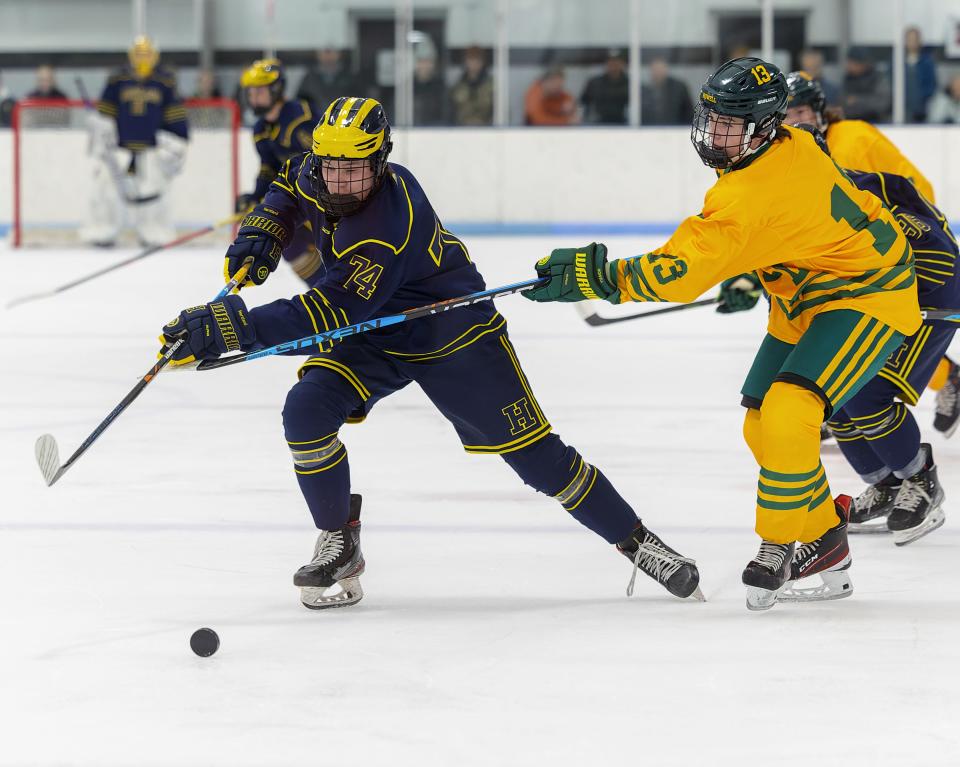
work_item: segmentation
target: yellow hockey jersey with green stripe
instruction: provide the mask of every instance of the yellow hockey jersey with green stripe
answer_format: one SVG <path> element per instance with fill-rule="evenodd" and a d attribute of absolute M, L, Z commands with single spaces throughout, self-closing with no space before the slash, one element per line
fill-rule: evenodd
<path fill-rule="evenodd" d="M 621 301 L 691 301 L 722 280 L 755 270 L 772 301 L 767 332 L 786 343 L 796 343 L 818 313 L 839 309 L 854 309 L 882 322 L 909 336 L 921 326 L 912 251 L 896 220 L 877 197 L 856 187 L 807 132 L 787 128 L 788 136 L 780 138 L 753 157 L 749 164 L 722 173 L 707 194 L 701 214 L 685 219 L 664 246 L 640 257 L 612 261 Z"/>
<path fill-rule="evenodd" d="M 842 120 L 831 123 L 824 136 L 833 158 L 842 168 L 866 172 L 895 174 L 910 179 L 926 199 L 935 203 L 933 188 L 929 181 L 891 141 L 878 129 L 869 123 L 858 120 Z"/>

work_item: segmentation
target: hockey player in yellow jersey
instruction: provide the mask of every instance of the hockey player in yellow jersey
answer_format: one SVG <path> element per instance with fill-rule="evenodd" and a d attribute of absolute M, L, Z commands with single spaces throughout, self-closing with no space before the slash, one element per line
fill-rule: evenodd
<path fill-rule="evenodd" d="M 537 273 L 551 282 L 524 295 L 535 301 L 576 301 L 601 298 L 610 302 L 651 301 L 690 302 L 718 283 L 746 272 L 756 272 L 771 301 L 767 332 L 743 386 L 744 436 L 760 468 L 756 505 L 756 530 L 763 540 L 758 553 L 743 571 L 749 609 L 768 609 L 778 600 L 836 599 L 853 593 L 846 530 L 850 499 L 844 495 L 834 501 L 820 459 L 820 424 L 872 378 L 905 337 L 915 332 L 921 323 L 911 249 L 893 217 L 878 198 L 855 187 L 807 132 L 782 126 L 787 104 L 787 79 L 775 66 L 755 58 L 741 58 L 726 63 L 702 85 L 690 137 L 703 163 L 717 170 L 718 180 L 706 195 L 702 212 L 684 220 L 665 245 L 638 257 L 608 261 L 604 244 L 558 249 L 536 264 Z M 795 582 L 817 573 L 822 584 L 803 589 Z"/>
<path fill-rule="evenodd" d="M 786 122 L 790 125 L 805 124 L 815 125 L 824 135 L 831 155 L 841 167 L 871 173 L 888 173 L 908 178 L 928 202 L 936 203 L 932 185 L 917 167 L 876 127 L 864 121 L 845 119 L 840 108 L 828 106 L 821 86 L 804 71 L 794 71 L 787 76 L 788 98 Z M 929 384 L 929 388 L 937 391 L 937 409 L 934 428 L 950 437 L 955 432 L 960 421 L 960 367 L 945 355 Z"/>

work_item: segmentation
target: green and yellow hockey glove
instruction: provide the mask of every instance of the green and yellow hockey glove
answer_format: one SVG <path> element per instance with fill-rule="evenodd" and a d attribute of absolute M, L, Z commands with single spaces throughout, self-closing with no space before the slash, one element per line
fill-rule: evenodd
<path fill-rule="evenodd" d="M 732 313 L 752 309 L 757 303 L 762 293 L 761 283 L 754 273 L 746 273 L 723 281 L 720 287 L 720 302 L 715 310 L 719 313 Z"/>
<path fill-rule="evenodd" d="M 536 302 L 573 302 L 592 299 L 602 299 L 618 304 L 619 294 L 615 279 L 610 276 L 606 256 L 607 250 L 604 244 L 593 243 L 579 248 L 561 248 L 553 250 L 551 254 L 537 262 L 535 266 L 538 276 L 551 278 L 547 285 L 522 292 L 523 296 Z"/>

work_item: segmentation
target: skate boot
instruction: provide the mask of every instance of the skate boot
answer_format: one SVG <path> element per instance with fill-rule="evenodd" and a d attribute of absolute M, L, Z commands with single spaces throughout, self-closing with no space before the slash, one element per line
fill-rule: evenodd
<path fill-rule="evenodd" d="M 927 456 L 925 467 L 915 475 L 902 481 L 902 486 L 896 497 L 894 507 L 887 520 L 888 528 L 892 531 L 895 545 L 904 546 L 920 538 L 937 529 L 944 524 L 945 516 L 942 506 L 945 496 L 944 492 L 938 481 L 937 468 L 933 461 L 931 446 L 925 443 L 921 446 Z"/>
<path fill-rule="evenodd" d="M 667 545 L 655 534 L 638 521 L 632 533 L 627 538 L 616 545 L 618 551 L 633 562 L 634 568 L 627 589 L 627 597 L 632 595 L 638 570 L 643 572 L 665 587 L 670 593 L 682 599 L 690 597 L 700 601 L 705 601 L 699 586 L 699 573 L 694 560 L 684 557 Z"/>
<path fill-rule="evenodd" d="M 801 602 L 834 600 L 850 596 L 853 592 L 853 585 L 849 573 L 852 562 L 847 539 L 848 523 L 852 499 L 846 495 L 840 495 L 835 499 L 836 511 L 840 522 L 813 542 L 801 544 L 796 550 L 792 563 L 791 579 L 780 593 L 779 602 Z M 801 589 L 795 585 L 802 579 L 813 575 L 820 575 L 822 583 Z"/>
<path fill-rule="evenodd" d="M 351 605 L 361 600 L 363 593 L 358 577 L 364 572 L 365 564 L 359 544 L 361 495 L 350 495 L 350 513 L 348 521 L 343 527 L 335 530 L 321 530 L 316 543 L 311 563 L 300 568 L 294 576 L 294 585 L 301 588 L 301 603 L 309 609 L 321 609 Z M 328 590 L 336 585 L 341 589 L 333 594 L 327 594 Z"/>
<path fill-rule="evenodd" d="M 823 442 L 827 441 L 833 438 L 832 432 L 826 422 L 821 423 L 820 430 L 820 441 Z"/>
<path fill-rule="evenodd" d="M 893 509 L 895 500 L 902 481 L 892 473 L 878 483 L 871 485 L 854 500 L 850 508 L 848 532 L 853 533 L 888 533 L 889 529 L 886 523 L 886 518 Z"/>
<path fill-rule="evenodd" d="M 775 604 L 781 591 L 791 578 L 791 564 L 794 554 L 795 544 L 778 544 L 763 540 L 756 557 L 748 563 L 742 575 L 742 582 L 747 588 L 746 605 L 749 610 L 760 611 L 769 609 Z"/>
<path fill-rule="evenodd" d="M 937 393 L 936 402 L 936 410 L 934 422 L 934 428 L 943 433 L 945 437 L 951 437 L 957 429 L 960 422 L 960 366 L 951 361 L 947 382 Z"/>

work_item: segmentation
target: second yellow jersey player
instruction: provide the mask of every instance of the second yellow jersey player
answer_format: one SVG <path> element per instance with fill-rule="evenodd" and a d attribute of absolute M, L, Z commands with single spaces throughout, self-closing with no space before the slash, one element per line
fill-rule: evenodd
<path fill-rule="evenodd" d="M 718 170 L 718 181 L 707 193 L 701 214 L 685 219 L 665 245 L 638 257 L 607 262 L 604 245 L 558 249 L 536 264 L 538 275 L 552 278 L 549 284 L 525 295 L 536 301 L 576 301 L 599 297 L 616 304 L 628 301 L 692 301 L 714 285 L 745 272 L 755 272 L 772 299 L 767 333 L 741 391 L 747 412 L 743 434 L 760 467 L 756 506 L 756 530 L 764 542 L 743 573 L 749 609 L 766 609 L 779 599 L 801 601 L 848 596 L 852 591 L 846 529 L 850 498 L 833 500 L 820 458 L 820 424 L 874 376 L 903 338 L 917 331 L 921 321 L 911 249 L 892 215 L 876 197 L 857 188 L 806 132 L 782 126 L 787 102 L 786 78 L 775 66 L 751 57 L 725 63 L 703 86 L 690 138 L 704 163 Z M 822 576 L 823 585 L 803 590 L 793 583 L 814 573 Z"/>

